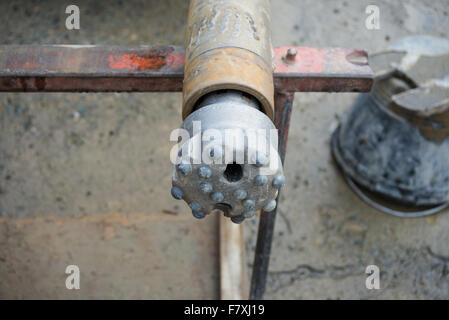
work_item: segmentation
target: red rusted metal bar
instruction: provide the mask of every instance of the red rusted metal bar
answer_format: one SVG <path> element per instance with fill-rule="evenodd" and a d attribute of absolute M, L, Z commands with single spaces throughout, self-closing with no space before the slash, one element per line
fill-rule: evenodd
<path fill-rule="evenodd" d="M 80 92 L 135 91 L 182 91 L 184 60 L 184 49 L 180 47 L 164 46 L 147 46 L 133 47 L 111 46 L 0 46 L 0 91 Z"/>
<path fill-rule="evenodd" d="M 274 58 L 275 69 L 274 74 L 275 88 L 284 92 L 365 92 L 370 91 L 373 81 L 373 74 L 371 69 L 368 64 L 368 56 L 366 52 L 362 50 L 339 48 L 326 48 L 320 49 L 305 47 L 282 47 L 273 49 L 275 53 Z"/>
<path fill-rule="evenodd" d="M 110 91 L 121 92 L 181 91 L 184 67 L 184 48 L 173 46 L 143 46 L 133 47 L 111 46 L 77 46 L 1 45 L 0 50 L 0 91 L 21 92 L 106 92 Z M 305 47 L 282 47 L 275 49 L 274 63 L 276 67 L 274 71 L 275 86 L 285 92 L 308 91 L 340 92 L 370 91 L 374 75 L 368 65 L 366 52 L 358 50 L 344 49 L 316 49 Z M 287 56 L 288 49 L 296 54 Z"/>

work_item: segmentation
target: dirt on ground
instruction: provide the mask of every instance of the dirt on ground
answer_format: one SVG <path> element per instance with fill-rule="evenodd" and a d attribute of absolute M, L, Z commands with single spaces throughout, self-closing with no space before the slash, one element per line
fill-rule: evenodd
<path fill-rule="evenodd" d="M 0 93 L 0 298 L 215 298 L 216 287 L 208 287 L 205 281 L 216 282 L 216 243 L 205 243 L 206 224 L 215 225 L 215 220 L 194 221 L 186 205 L 171 198 L 170 132 L 181 124 L 181 93 Z M 356 95 L 351 93 L 296 93 L 285 164 L 287 183 L 282 191 L 273 243 L 266 299 L 449 299 L 449 211 L 423 219 L 401 219 L 388 216 L 368 207 L 349 189 L 330 156 L 330 136 L 343 112 L 349 108 Z M 76 1 L 81 11 L 81 30 L 65 29 L 65 3 L 58 1 L 0 1 L 0 44 L 100 44 L 133 45 L 164 44 L 183 45 L 188 2 L 183 0 L 147 1 Z M 362 1 L 272 0 L 272 39 L 275 46 L 285 45 L 362 48 L 374 53 L 406 35 L 427 34 L 447 38 L 449 5 L 447 0 Z M 63 287 L 65 277 L 64 266 L 78 263 L 89 269 L 87 290 L 72 294 Z M 252 265 L 258 219 L 244 222 L 249 270 Z M 380 290 L 367 290 L 365 284 L 365 267 L 376 264 L 381 270 Z M 368 30 L 365 26 L 367 4 L 376 4 L 380 10 L 380 30 Z M 170 287 L 150 275 L 165 270 L 162 276 L 168 279 L 185 271 L 183 264 L 190 264 L 192 269 Z M 174 231 L 166 227 L 170 221 L 177 225 Z M 153 216 L 160 217 L 158 224 L 152 222 Z"/>

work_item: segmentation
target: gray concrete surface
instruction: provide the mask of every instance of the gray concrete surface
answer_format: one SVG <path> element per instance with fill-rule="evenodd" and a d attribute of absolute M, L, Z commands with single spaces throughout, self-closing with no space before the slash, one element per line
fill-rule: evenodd
<path fill-rule="evenodd" d="M 181 123 L 181 94 L 14 94 L 0 93 L 0 298 L 171 298 L 203 298 L 211 292 L 201 287 L 189 289 L 187 282 L 180 282 L 171 294 L 162 280 L 153 285 L 148 282 L 148 272 L 138 272 L 155 261 L 142 248 L 151 239 L 144 234 L 152 231 L 148 216 L 167 214 L 175 221 L 183 221 L 190 215 L 185 205 L 175 201 L 169 195 L 171 171 L 169 133 Z M 449 298 L 449 211 L 424 219 L 404 220 L 387 216 L 366 206 L 347 187 L 330 156 L 329 139 L 338 118 L 355 98 L 354 94 L 297 93 L 295 101 L 285 167 L 288 180 L 283 191 L 275 233 L 266 295 L 267 299 L 366 299 Z M 65 30 L 65 4 L 59 1 L 2 1 L 0 13 L 0 44 L 183 44 L 187 5 L 184 0 L 170 1 L 76 1 L 81 10 L 81 31 Z M 403 35 L 426 34 L 447 37 L 449 4 L 447 0 L 433 1 L 360 1 L 272 0 L 273 45 L 290 45 L 354 47 L 377 51 Z M 65 277 L 61 266 L 78 259 L 82 264 L 91 258 L 90 269 L 111 267 L 109 271 L 91 270 L 89 290 L 71 295 L 47 282 Z M 366 4 L 376 4 L 380 7 L 381 30 L 370 31 L 364 27 Z M 377 264 L 381 271 L 381 289 L 370 291 L 365 288 L 365 266 Z M 165 245 L 174 246 L 186 242 L 180 251 L 159 252 L 158 257 L 169 258 L 178 254 L 194 254 L 195 241 L 190 242 L 178 236 Z M 117 227 L 105 230 L 109 214 L 126 216 L 130 213 L 134 226 L 124 231 Z M 248 264 L 251 268 L 257 220 L 245 224 Z M 104 229 L 78 226 L 91 218 Z M 176 262 L 178 272 L 184 272 L 181 259 Z M 203 268 L 214 268 L 210 263 Z"/>

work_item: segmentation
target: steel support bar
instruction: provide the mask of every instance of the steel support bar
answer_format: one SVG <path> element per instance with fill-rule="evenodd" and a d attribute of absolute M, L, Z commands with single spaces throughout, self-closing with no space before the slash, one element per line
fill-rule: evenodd
<path fill-rule="evenodd" d="M 0 91 L 11 92 L 149 92 L 174 91 L 182 91 L 184 72 L 184 48 L 172 46 L 143 46 L 133 47 L 111 46 L 78 46 L 0 45 Z M 358 50 L 336 48 L 315 49 L 306 47 L 281 47 L 275 49 L 274 63 L 275 67 L 274 73 L 275 89 L 283 91 L 322 92 L 344 92 L 370 91 L 374 75 L 368 65 L 366 52 Z M 295 55 L 286 55 L 289 50 Z"/>
<path fill-rule="evenodd" d="M 262 211 L 260 217 L 258 233 L 251 280 L 250 295 L 250 299 L 255 300 L 259 300 L 263 299 L 269 263 L 270 254 L 275 222 L 277 211 L 277 206 L 272 212 L 266 213 Z M 291 114 L 294 97 L 294 92 L 275 92 L 275 124 L 278 129 L 279 135 L 279 141 L 278 150 L 282 163 L 284 163 Z M 276 200 L 279 205 L 281 189 L 280 189 Z"/>

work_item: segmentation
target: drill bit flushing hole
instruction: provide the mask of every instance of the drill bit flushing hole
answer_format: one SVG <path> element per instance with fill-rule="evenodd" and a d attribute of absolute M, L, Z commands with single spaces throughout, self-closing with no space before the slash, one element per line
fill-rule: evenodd
<path fill-rule="evenodd" d="M 241 165 L 234 163 L 227 165 L 225 170 L 224 173 L 225 178 L 230 182 L 236 182 L 240 180 L 243 176 L 243 169 Z"/>
<path fill-rule="evenodd" d="M 232 212 L 232 206 L 230 204 L 224 203 L 218 203 L 214 206 L 214 210 L 215 210 L 225 215 L 225 216 L 229 216 L 230 212 Z"/>

